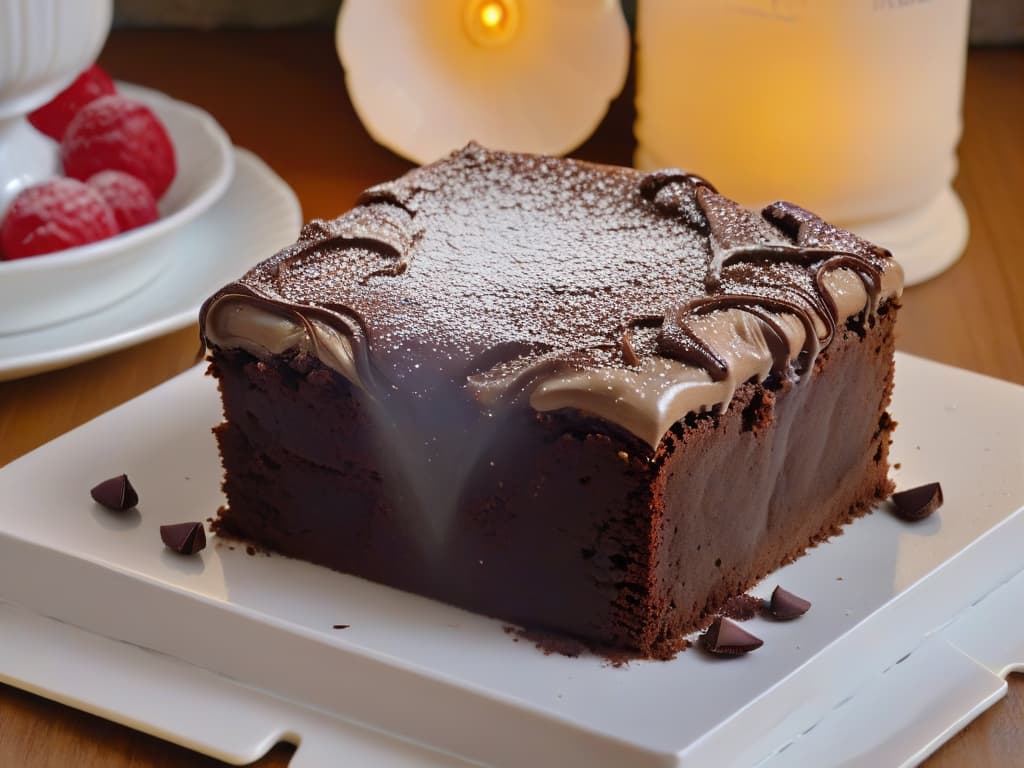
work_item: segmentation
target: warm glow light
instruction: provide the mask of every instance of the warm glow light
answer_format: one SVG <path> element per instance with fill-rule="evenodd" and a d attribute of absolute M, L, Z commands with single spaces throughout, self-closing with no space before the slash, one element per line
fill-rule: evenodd
<path fill-rule="evenodd" d="M 515 37 L 518 28 L 519 14 L 517 0 L 468 0 L 464 13 L 464 24 L 468 37 L 476 44 L 485 47 L 492 47 L 506 43 Z"/>
<path fill-rule="evenodd" d="M 505 18 L 505 10 L 503 5 L 498 2 L 488 2 L 481 7 L 480 12 L 480 20 L 482 25 L 486 28 L 495 28 L 500 26 Z"/>
<path fill-rule="evenodd" d="M 623 86 L 630 62 L 630 34 L 619 2 L 608 0 L 346 0 L 340 5 L 336 42 L 353 106 L 373 139 L 416 163 L 430 163 L 471 141 L 506 150 L 558 155 L 569 152 L 590 136 Z"/>
<path fill-rule="evenodd" d="M 890 250 L 902 264 L 909 284 L 934 275 L 960 255 L 968 233 L 965 213 L 949 185 L 956 172 L 955 148 L 960 134 L 962 92 L 969 13 L 968 0 L 933 2 L 822 3 L 803 0 L 644 0 L 637 5 L 637 169 L 645 170 L 677 166 L 698 171 L 734 200 L 756 208 L 776 199 L 789 200 Z M 693 61 L 715 63 L 693 72 Z M 914 73 L 913 77 L 896 77 L 891 73 Z"/>

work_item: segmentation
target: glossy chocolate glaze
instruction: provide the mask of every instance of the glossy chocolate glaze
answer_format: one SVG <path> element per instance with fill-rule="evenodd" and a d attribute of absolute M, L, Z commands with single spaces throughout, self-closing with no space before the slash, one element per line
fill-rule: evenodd
<path fill-rule="evenodd" d="M 314 221 L 303 228 L 300 239 L 216 294 L 204 306 L 201 319 L 204 340 L 214 347 L 243 349 L 261 357 L 298 349 L 316 356 L 391 410 L 405 410 L 404 422 L 470 425 L 506 406 L 528 402 L 537 411 L 575 408 L 618 424 L 654 448 L 670 426 L 689 412 L 724 407 L 742 382 L 809 371 L 818 352 L 831 342 L 838 324 L 861 312 L 869 324 L 880 302 L 900 294 L 901 270 L 888 253 L 790 203 L 773 203 L 757 214 L 730 201 L 699 176 L 674 170 L 645 174 L 634 170 L 545 157 L 494 152 L 472 144 L 448 158 L 365 192 L 354 210 L 332 221 Z"/>

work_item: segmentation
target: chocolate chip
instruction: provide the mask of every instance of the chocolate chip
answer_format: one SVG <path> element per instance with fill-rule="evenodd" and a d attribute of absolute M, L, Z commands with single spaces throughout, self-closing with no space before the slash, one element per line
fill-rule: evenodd
<path fill-rule="evenodd" d="M 189 555 L 195 554 L 206 547 L 206 537 L 203 525 L 198 522 L 187 522 L 178 524 L 162 525 L 160 529 L 161 539 L 167 547 L 179 553 Z"/>
<path fill-rule="evenodd" d="M 897 516 L 906 521 L 917 521 L 922 520 L 930 515 L 942 505 L 943 497 L 940 484 L 936 482 L 920 486 L 893 494 L 892 499 Z"/>
<path fill-rule="evenodd" d="M 794 619 L 806 613 L 811 606 L 810 602 L 785 590 L 780 586 L 776 586 L 771 596 L 768 609 L 770 614 L 775 618 L 781 620 L 789 620 Z"/>
<path fill-rule="evenodd" d="M 92 488 L 90 492 L 92 497 L 96 502 L 109 509 L 116 511 L 123 511 L 136 506 L 139 500 L 138 495 L 125 474 L 121 474 L 103 481 Z"/>
<path fill-rule="evenodd" d="M 735 656 L 742 655 L 763 646 L 763 641 L 728 619 L 719 616 L 702 636 L 703 646 L 710 652 L 718 655 Z"/>

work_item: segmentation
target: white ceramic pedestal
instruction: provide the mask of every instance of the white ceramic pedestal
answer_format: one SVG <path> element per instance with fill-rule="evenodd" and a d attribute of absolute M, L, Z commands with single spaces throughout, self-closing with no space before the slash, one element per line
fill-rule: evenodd
<path fill-rule="evenodd" d="M 947 269 L 962 256 L 967 242 L 969 229 L 967 216 L 961 201 L 952 188 L 947 186 L 936 197 L 919 207 L 885 219 L 842 224 L 870 241 L 889 249 L 904 268 L 906 286 L 914 285 L 933 278 Z"/>
<path fill-rule="evenodd" d="M 55 175 L 57 168 L 51 141 L 37 132 L 25 121 L 24 116 L 51 99 L 69 84 L 95 60 L 106 38 L 112 18 L 112 0 L 0 0 L 0 215 L 20 189 Z"/>
<path fill-rule="evenodd" d="M 35 129 L 21 116 L 4 120 L 0 118 L 0 214 L 4 211 L 12 199 L 24 188 L 57 174 L 59 170 L 58 154 L 54 150 L 54 143 Z"/>

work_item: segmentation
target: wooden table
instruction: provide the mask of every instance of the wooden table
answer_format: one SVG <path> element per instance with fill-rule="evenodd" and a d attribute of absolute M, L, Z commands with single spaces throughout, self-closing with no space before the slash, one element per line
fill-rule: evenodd
<path fill-rule="evenodd" d="M 100 59 L 115 77 L 154 87 L 209 110 L 238 144 L 256 151 L 290 183 L 300 197 L 306 218 L 334 216 L 348 207 L 361 189 L 404 172 L 410 165 L 374 144 L 360 126 L 349 103 L 328 30 L 280 32 L 115 32 Z M 897 344 L 901 350 L 1024 384 L 1024 116 L 1024 49 L 972 51 L 969 58 L 965 104 L 965 127 L 957 188 L 970 214 L 971 236 L 967 253 L 957 265 L 933 281 L 906 291 Z M 187 368 L 193 363 L 198 333 L 194 326 L 147 343 L 63 370 L 0 385 L 0 466 Z M 0 766 L 76 766 L 80 767 L 213 766 L 221 763 L 103 720 L 5 686 L 0 686 Z M 929 767 L 1020 765 L 1024 754 L 1024 681 L 1012 678 L 1009 696 L 975 721 L 929 760 Z M 584 158 L 628 164 L 632 155 L 630 85 L 595 136 L 575 154 Z M 257 765 L 286 766 L 293 748 L 281 744 Z"/>

